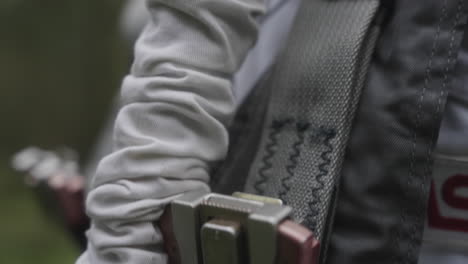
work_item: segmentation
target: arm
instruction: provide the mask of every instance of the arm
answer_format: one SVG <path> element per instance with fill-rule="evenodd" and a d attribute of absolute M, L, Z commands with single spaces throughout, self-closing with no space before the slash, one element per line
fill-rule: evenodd
<path fill-rule="evenodd" d="M 152 222 L 159 218 L 165 205 L 177 195 L 198 188 L 208 188 L 209 164 L 224 157 L 227 151 L 228 137 L 225 127 L 232 117 L 235 109 L 231 80 L 257 36 L 257 17 L 264 12 L 266 0 L 148 0 L 151 16 L 151 21 L 136 45 L 136 59 L 130 75 L 125 78 L 122 90 L 124 105 L 118 114 L 114 134 L 115 148 L 113 153 L 102 160 L 98 168 L 87 201 L 88 214 L 92 219 L 92 226 L 88 233 L 88 250 L 77 262 L 81 264 L 128 263 L 166 263 L 166 257 L 162 249 L 161 233 L 153 228 Z"/>

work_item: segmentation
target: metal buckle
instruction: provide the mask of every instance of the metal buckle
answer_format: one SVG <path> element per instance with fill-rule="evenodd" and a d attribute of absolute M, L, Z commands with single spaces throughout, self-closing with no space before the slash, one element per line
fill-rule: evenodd
<path fill-rule="evenodd" d="M 296 225 L 291 221 L 286 221 L 290 223 L 279 229 L 280 224 L 289 218 L 292 210 L 289 206 L 284 206 L 280 200 L 271 198 L 240 193 L 236 193 L 232 196 L 208 193 L 204 190 L 188 193 L 173 201 L 171 205 L 172 221 L 174 236 L 179 248 L 181 264 L 219 264 L 223 263 L 236 264 L 246 263 L 257 264 L 273 264 L 282 263 L 281 259 L 285 260 L 289 253 L 281 253 L 281 245 L 297 248 L 297 252 L 303 250 L 304 244 L 308 248 L 318 246 L 311 232 L 304 228 L 299 230 L 306 230 L 297 236 L 293 231 Z M 278 240 L 289 234 L 297 237 L 291 239 L 292 243 L 285 243 Z"/>

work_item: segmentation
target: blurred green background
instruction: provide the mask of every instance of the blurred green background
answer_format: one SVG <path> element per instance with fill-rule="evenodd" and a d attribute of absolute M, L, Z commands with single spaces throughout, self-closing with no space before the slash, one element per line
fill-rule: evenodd
<path fill-rule="evenodd" d="M 128 66 L 129 53 L 118 33 L 118 22 L 122 1 L 115 0 L 0 0 L 0 207 L 0 263 L 18 264 L 41 263 L 53 264 L 73 263 L 78 254 L 78 250 L 69 236 L 55 221 L 40 208 L 37 197 L 9 167 L 10 158 L 13 153 L 29 145 L 36 145 L 46 148 L 55 148 L 65 144 L 78 150 L 82 157 L 86 157 L 105 118 L 113 97 Z"/>

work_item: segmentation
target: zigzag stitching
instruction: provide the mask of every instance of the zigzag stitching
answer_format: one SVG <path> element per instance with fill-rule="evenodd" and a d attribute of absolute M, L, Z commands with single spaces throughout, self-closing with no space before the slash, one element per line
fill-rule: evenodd
<path fill-rule="evenodd" d="M 286 201 L 286 195 L 290 192 L 291 188 L 290 182 L 293 178 L 295 174 L 295 170 L 298 165 L 298 160 L 301 154 L 301 150 L 300 148 L 303 144 L 305 140 L 305 133 L 310 127 L 310 123 L 302 122 L 304 123 L 296 123 L 296 133 L 298 137 L 297 141 L 293 144 L 291 153 L 289 157 L 289 163 L 286 167 L 287 174 L 289 175 L 281 180 L 282 186 L 282 190 L 279 194 L 280 200 Z"/>
<path fill-rule="evenodd" d="M 254 184 L 254 188 L 258 194 L 263 195 L 265 192 L 263 186 L 268 180 L 268 176 L 266 175 L 267 171 L 273 167 L 273 165 L 271 162 L 272 158 L 275 156 L 276 152 L 275 148 L 278 144 L 278 136 L 282 130 L 284 126 L 293 121 L 290 119 L 286 119 L 284 120 L 273 120 L 270 128 L 270 132 L 268 138 L 268 143 L 265 148 L 265 154 L 263 158 L 262 157 L 262 162 L 263 166 L 261 166 L 258 172 L 259 177 L 258 181 Z"/>
<path fill-rule="evenodd" d="M 313 200 L 308 203 L 309 212 L 306 216 L 306 226 L 315 231 L 317 226 L 317 217 L 319 213 L 317 206 L 321 200 L 320 194 L 319 193 L 325 186 L 323 179 L 330 172 L 328 167 L 331 163 L 331 159 L 329 155 L 333 153 L 334 148 L 331 142 L 336 136 L 336 131 L 332 129 L 326 129 L 321 126 L 319 134 L 325 137 L 323 143 L 327 149 L 320 155 L 322 162 L 318 165 L 319 173 L 316 177 L 316 179 L 318 186 L 312 189 Z"/>

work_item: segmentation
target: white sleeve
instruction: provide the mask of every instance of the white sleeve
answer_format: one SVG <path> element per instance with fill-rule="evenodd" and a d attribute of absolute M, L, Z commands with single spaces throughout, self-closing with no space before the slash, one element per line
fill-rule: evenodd
<path fill-rule="evenodd" d="M 130 75 L 125 78 L 122 89 L 123 106 L 117 117 L 114 134 L 114 152 L 100 162 L 87 199 L 87 212 L 93 222 L 88 234 L 88 249 L 76 263 L 83 264 L 126 264 L 166 263 L 166 256 L 163 251 L 161 233 L 153 227 L 152 222 L 158 219 L 165 205 L 176 196 L 184 192 L 198 188 L 208 188 L 209 164 L 223 158 L 227 152 L 228 140 L 226 126 L 232 118 L 235 108 L 231 80 L 247 53 L 254 43 L 258 33 L 258 17 L 264 13 L 267 0 L 147 0 L 151 16 L 151 21 L 136 44 L 136 58 Z"/>

